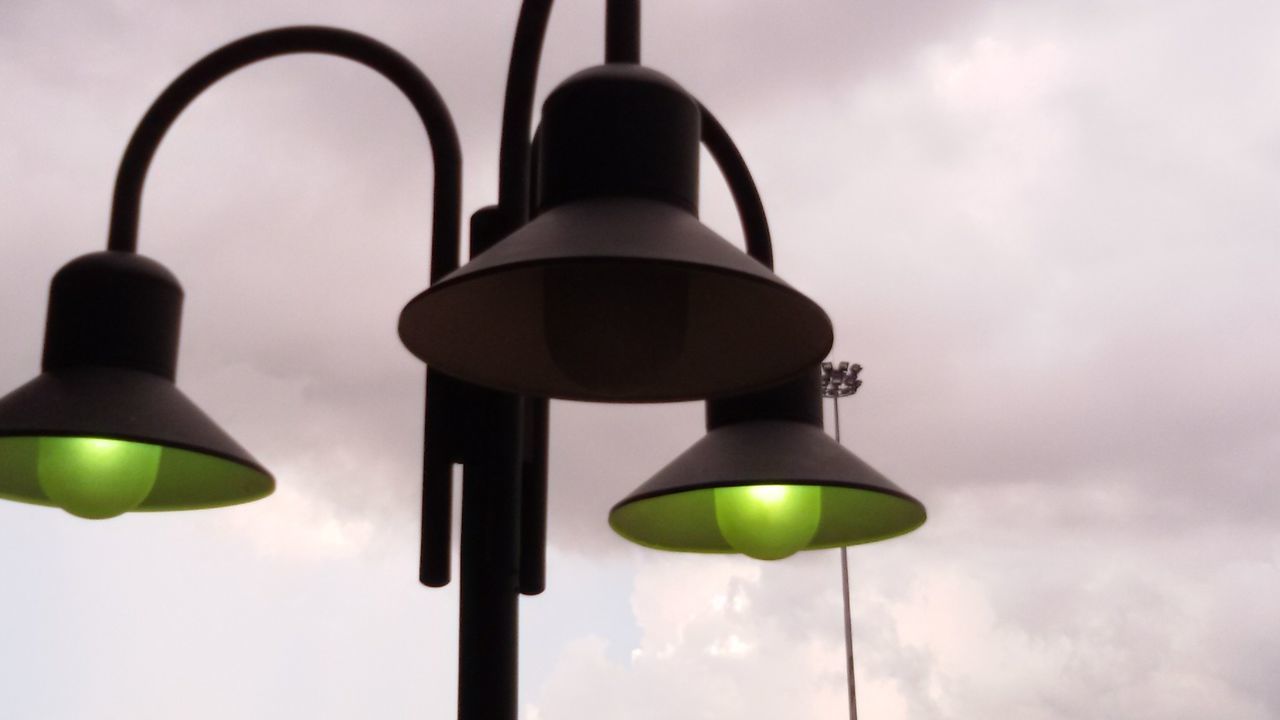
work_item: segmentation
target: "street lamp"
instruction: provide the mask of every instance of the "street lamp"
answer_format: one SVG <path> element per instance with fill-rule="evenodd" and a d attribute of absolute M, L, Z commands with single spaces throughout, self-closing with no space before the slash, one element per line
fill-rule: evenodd
<path fill-rule="evenodd" d="M 761 559 L 781 559 L 801 550 L 841 547 L 887 539 L 912 531 L 925 521 L 924 506 L 826 434 L 822 422 L 822 388 L 817 365 L 800 377 L 764 391 L 706 402 L 707 434 L 612 509 L 609 522 L 618 533 L 640 544 L 660 549 L 712 553 L 737 552 Z"/>
<path fill-rule="evenodd" d="M 195 509 L 252 501 L 271 493 L 275 483 L 265 469 L 180 393 L 174 384 L 182 292 L 171 273 L 135 251 L 143 181 L 158 144 L 184 108 L 209 86 L 245 65 L 289 53 L 320 53 L 353 59 L 382 74 L 407 96 L 428 134 L 435 175 L 429 288 L 407 303 L 398 330 L 406 347 L 428 364 L 420 581 L 434 587 L 449 583 L 453 465 L 463 466 L 458 716 L 468 718 L 515 718 L 517 598 L 544 588 L 547 416 L 549 397 L 616 403 L 708 399 L 708 436 L 613 510 L 609 521 L 624 537 L 655 547 L 780 558 L 802 549 L 866 542 L 908 532 L 925 520 L 923 506 L 842 448 L 825 445 L 815 372 L 832 343 L 832 325 L 823 310 L 774 274 L 767 222 L 751 176 L 723 126 L 671 78 L 639 65 L 639 9 L 637 0 L 608 0 L 606 64 L 579 72 L 550 93 L 533 134 L 533 89 L 551 1 L 525 0 L 517 26 L 504 106 L 498 204 L 471 215 L 469 263 L 459 266 L 461 152 L 449 112 L 429 80 L 401 54 L 363 35 L 331 28 L 289 27 L 251 35 L 218 49 L 183 72 L 151 105 L 128 144 L 116 181 L 107 251 L 78 257 L 57 273 L 52 284 L 41 375 L 0 400 L 0 497 L 63 508 L 82 517 L 105 518 L 132 511 Z M 696 219 L 699 145 L 707 147 L 726 178 L 742 219 L 748 254 L 740 252 Z"/>

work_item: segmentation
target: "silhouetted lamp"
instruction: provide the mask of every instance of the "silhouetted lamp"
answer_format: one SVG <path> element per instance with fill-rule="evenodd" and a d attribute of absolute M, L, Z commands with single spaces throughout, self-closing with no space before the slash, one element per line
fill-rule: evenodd
<path fill-rule="evenodd" d="M 707 434 L 611 510 L 609 523 L 620 535 L 641 545 L 664 550 L 715 553 L 739 552 L 760 559 L 780 559 L 801 550 L 853 545 L 896 537 L 920 526 L 926 517 L 923 505 L 823 432 L 819 369 L 815 369 L 770 390 L 707 402 Z"/>
<path fill-rule="evenodd" d="M 549 397 L 591 401 L 644 402 L 698 399 L 759 389 L 818 363 L 832 347 L 832 327 L 823 309 L 697 219 L 701 112 L 697 101 L 667 76 L 636 64 L 610 64 L 581 71 L 555 89 L 544 104 L 539 148 L 538 217 L 410 301 L 400 317 L 400 335 L 408 348 L 435 369 L 481 385 Z"/>
<path fill-rule="evenodd" d="M 83 518 L 109 518 L 131 510 L 153 511 L 209 508 L 251 501 L 272 493 L 272 476 L 174 386 L 182 291 L 173 275 L 160 264 L 132 253 L 100 252 L 79 257 L 62 268 L 52 281 L 41 375 L 0 399 L 0 498 L 60 507 Z"/>

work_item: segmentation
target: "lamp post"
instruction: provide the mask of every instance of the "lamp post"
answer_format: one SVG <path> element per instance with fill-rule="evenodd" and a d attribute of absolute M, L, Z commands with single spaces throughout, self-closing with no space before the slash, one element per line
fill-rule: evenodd
<path fill-rule="evenodd" d="M 858 377 L 862 369 L 860 365 L 842 361 L 837 364 L 822 362 L 820 379 L 823 396 L 832 400 L 835 437 L 837 443 L 841 442 L 839 399 L 854 395 L 863 383 Z M 840 550 L 845 648 L 846 652 L 846 673 L 848 692 L 850 720 L 857 720 L 856 684 L 853 652 L 852 621 L 847 548 L 841 545 Z"/>
<path fill-rule="evenodd" d="M 218 80 L 251 63 L 290 53 L 320 53 L 354 60 L 382 74 L 406 96 L 427 131 L 435 171 L 429 288 L 407 303 L 398 324 L 405 347 L 427 363 L 420 582 L 433 587 L 449 583 L 453 465 L 463 466 L 458 713 L 467 720 L 516 717 L 518 597 L 544 590 L 548 399 L 561 398 L 612 403 L 707 399 L 708 436 L 613 509 L 609 521 L 623 536 L 654 547 L 779 558 L 803 549 L 873 541 L 910 531 L 924 521 L 924 506 L 822 434 L 816 368 L 832 345 L 832 325 L 823 310 L 772 272 L 772 247 L 763 207 L 745 163 L 721 123 L 677 82 L 639 64 L 639 6 L 637 0 L 608 0 L 606 64 L 581 71 L 550 93 L 534 134 L 534 87 L 551 1 L 527 0 L 521 5 L 507 83 L 501 143 L 498 204 L 470 216 L 470 262 L 459 264 L 461 151 L 449 111 L 427 77 L 392 48 L 350 31 L 317 27 L 284 28 L 251 35 L 217 49 L 180 74 L 146 111 L 126 149 L 116 180 L 107 250 L 77 258 L 57 273 L 52 284 L 41 376 L 0 399 L 0 497 L 63 508 L 86 518 L 105 518 L 133 510 L 197 509 L 252 501 L 273 491 L 272 475 L 183 395 L 174 385 L 182 291 L 172 273 L 137 253 L 138 220 L 146 171 L 166 132 L 188 104 Z M 707 147 L 735 197 L 749 252 L 743 254 L 696 219 L 699 146 Z"/>

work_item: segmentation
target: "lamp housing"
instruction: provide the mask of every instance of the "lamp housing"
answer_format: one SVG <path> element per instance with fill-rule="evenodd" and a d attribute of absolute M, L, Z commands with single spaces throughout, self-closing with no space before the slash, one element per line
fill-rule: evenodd
<path fill-rule="evenodd" d="M 55 275 L 51 287 L 41 375 L 0 399 L 0 497 L 36 504 L 57 505 L 86 517 L 109 517 L 128 510 L 170 510 L 214 507 L 255 500 L 271 493 L 275 484 L 270 474 L 174 385 L 183 293 L 175 277 L 159 263 L 133 253 L 108 251 L 89 254 L 71 261 Z M 68 492 L 80 500 L 66 500 Z"/>
<path fill-rule="evenodd" d="M 707 434 L 611 509 L 609 521 L 614 530 L 627 539 L 656 549 L 713 553 L 743 552 L 764 559 L 778 559 L 798 550 L 838 547 L 877 541 L 904 534 L 920 526 L 926 520 L 924 505 L 823 432 L 819 372 L 816 367 L 796 378 L 765 391 L 707 402 Z M 726 505 L 736 504 L 740 522 L 726 523 Z M 735 526 L 754 518 L 761 523 L 755 530 Z"/>
<path fill-rule="evenodd" d="M 634 63 L 588 68 L 565 81 L 546 99 L 538 148 L 538 216 L 409 302 L 400 316 L 399 334 L 410 351 L 437 369 L 473 383 L 530 395 L 589 401 L 648 402 L 699 399 L 768 386 L 821 360 L 833 342 L 830 321 L 820 307 L 701 223 L 696 216 L 701 113 L 697 102 L 672 79 Z"/>

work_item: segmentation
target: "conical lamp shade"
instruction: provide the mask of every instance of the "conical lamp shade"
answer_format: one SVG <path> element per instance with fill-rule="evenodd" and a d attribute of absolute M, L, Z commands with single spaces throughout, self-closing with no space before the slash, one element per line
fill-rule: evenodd
<path fill-rule="evenodd" d="M 761 387 L 818 362 L 832 347 L 832 328 L 826 313 L 816 304 L 701 223 L 692 213 L 668 203 L 640 198 L 597 198 L 568 203 L 551 209 L 408 303 L 400 318 L 399 335 L 413 353 L 441 371 L 486 386 L 562 399 L 646 402 L 698 399 Z"/>
<path fill-rule="evenodd" d="M 71 482 L 92 483 L 103 467 L 92 455 L 97 451 L 144 458 L 128 462 L 147 466 L 137 471 L 147 475 L 140 503 L 129 509 L 151 511 L 210 508 L 256 500 L 271 493 L 275 484 L 269 473 L 165 378 L 148 372 L 104 367 L 81 367 L 48 371 L 0 399 L 0 497 L 35 504 L 60 505 L 49 493 L 54 472 L 80 473 L 84 479 L 72 477 Z M 95 505 L 92 499 L 87 508 L 68 510 L 87 517 L 108 517 L 121 508 Z"/>
<path fill-rule="evenodd" d="M 762 422 L 733 425 L 710 432 L 611 510 L 609 523 L 617 533 L 638 544 L 665 550 L 717 553 L 741 552 L 726 539 L 717 520 L 715 488 L 743 487 L 810 486 L 819 488 L 820 508 L 816 531 L 801 549 L 827 548 L 873 542 L 904 534 L 920 526 L 927 519 L 923 505 L 813 425 L 794 422 Z"/>
<path fill-rule="evenodd" d="M 883 540 L 913 531 L 927 519 L 923 505 L 826 434 L 821 427 L 821 403 L 816 372 L 763 393 L 708 403 L 710 432 L 613 508 L 608 521 L 615 531 L 631 541 L 656 549 L 712 553 L 743 553 L 762 559 L 779 559 L 800 550 L 839 547 Z"/>
<path fill-rule="evenodd" d="M 133 510 L 173 510 L 217 507 L 258 499 L 273 492 L 273 478 L 174 386 L 183 292 L 175 277 L 159 263 L 133 253 L 110 251 L 79 256 L 60 269 L 52 280 L 41 375 L 0 400 L 0 498 L 58 506 L 78 516 L 97 519 L 111 517 Z"/>
<path fill-rule="evenodd" d="M 538 215 L 412 300 L 400 315 L 399 334 L 408 349 L 435 369 L 473 383 L 529 395 L 589 401 L 648 402 L 700 399 L 763 388 L 819 362 L 832 345 L 831 321 L 817 305 L 701 223 L 697 217 L 700 110 L 697 102 L 672 79 L 640 65 L 615 63 L 581 71 L 554 90 L 545 102 L 538 148 Z"/>

